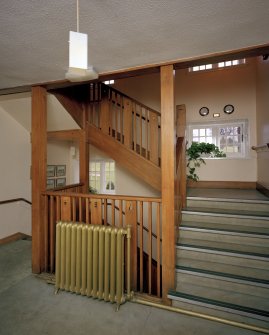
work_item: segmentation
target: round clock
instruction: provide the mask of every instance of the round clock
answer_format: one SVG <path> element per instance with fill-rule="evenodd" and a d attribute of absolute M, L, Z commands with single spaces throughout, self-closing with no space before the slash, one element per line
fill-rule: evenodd
<path fill-rule="evenodd" d="M 224 107 L 224 113 L 229 114 L 233 113 L 234 111 L 234 106 L 230 104 L 229 104 L 225 106 Z"/>
<path fill-rule="evenodd" d="M 205 116 L 209 114 L 209 108 L 207 107 L 201 107 L 199 111 L 199 113 L 201 116 Z"/>

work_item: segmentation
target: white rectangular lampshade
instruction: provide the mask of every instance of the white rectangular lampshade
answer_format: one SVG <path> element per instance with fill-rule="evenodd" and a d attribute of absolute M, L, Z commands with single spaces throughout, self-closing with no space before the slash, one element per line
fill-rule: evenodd
<path fill-rule="evenodd" d="M 69 34 L 69 66 L 70 68 L 74 68 L 87 69 L 88 67 L 88 35 L 82 33 L 70 31 Z"/>

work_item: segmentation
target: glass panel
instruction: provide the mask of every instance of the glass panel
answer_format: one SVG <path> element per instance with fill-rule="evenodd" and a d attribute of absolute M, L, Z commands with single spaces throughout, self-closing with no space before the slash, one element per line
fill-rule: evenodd
<path fill-rule="evenodd" d="M 207 142 L 208 143 L 212 143 L 213 141 L 212 142 L 212 137 L 207 137 L 206 143 Z"/>
<path fill-rule="evenodd" d="M 194 68 L 193 66 L 193 71 L 199 71 L 199 66 L 195 66 Z"/>
<path fill-rule="evenodd" d="M 225 131 L 226 133 L 225 129 L 226 128 L 220 128 L 220 135 L 225 135 Z"/>
<path fill-rule="evenodd" d="M 206 131 L 206 136 L 212 136 L 212 128 L 207 128 Z"/>
<path fill-rule="evenodd" d="M 232 65 L 231 61 L 226 61 L 225 64 L 225 66 L 231 66 Z"/>
<path fill-rule="evenodd" d="M 205 129 L 200 129 L 200 136 L 205 136 Z"/>
<path fill-rule="evenodd" d="M 224 62 L 220 62 L 219 64 L 218 62 L 218 67 L 224 67 Z"/>
<path fill-rule="evenodd" d="M 200 137 L 200 141 L 198 142 L 202 143 L 200 142 L 205 142 L 205 137 Z"/>
<path fill-rule="evenodd" d="M 206 69 L 212 69 L 212 64 L 207 64 L 206 67 Z"/>
<path fill-rule="evenodd" d="M 193 129 L 193 136 L 199 136 L 199 130 L 197 129 Z"/>
<path fill-rule="evenodd" d="M 199 138 L 197 137 L 193 137 L 193 142 L 199 142 Z"/>
<path fill-rule="evenodd" d="M 201 65 L 200 68 L 200 70 L 205 70 L 205 65 Z"/>

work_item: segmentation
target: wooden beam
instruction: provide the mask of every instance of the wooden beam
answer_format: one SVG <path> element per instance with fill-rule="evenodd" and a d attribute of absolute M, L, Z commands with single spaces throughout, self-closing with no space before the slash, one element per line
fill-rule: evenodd
<path fill-rule="evenodd" d="M 41 87 L 32 87 L 32 134 L 31 138 L 32 144 L 32 271 L 35 273 L 39 273 L 44 270 L 44 230 L 45 204 L 41 195 L 46 189 L 46 177 L 47 155 L 47 93 L 45 88 Z"/>
<path fill-rule="evenodd" d="M 174 109 L 174 71 L 172 65 L 161 66 L 161 74 L 160 78 L 161 90 L 161 149 L 162 193 L 162 292 L 163 302 L 169 306 L 172 302 L 167 298 L 168 290 L 174 288 L 175 284 L 175 221 L 174 180 L 175 154 Z"/>
<path fill-rule="evenodd" d="M 78 91 L 76 91 L 73 95 L 71 90 L 65 91 L 61 90 L 63 91 L 54 91 L 52 92 L 57 99 L 80 127 L 81 128 L 83 127 L 82 112 L 82 108 L 83 110 L 82 104 L 78 101 L 76 95 L 74 94 Z"/>
<path fill-rule="evenodd" d="M 64 140 L 79 141 L 81 137 L 83 134 L 82 130 L 78 129 L 73 129 L 75 130 L 67 130 L 55 131 L 51 131 L 47 132 L 47 136 L 48 140 Z"/>

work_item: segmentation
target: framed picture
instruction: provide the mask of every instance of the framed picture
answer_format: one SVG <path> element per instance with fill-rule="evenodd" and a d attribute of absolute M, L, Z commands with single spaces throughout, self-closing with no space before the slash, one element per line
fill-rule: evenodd
<path fill-rule="evenodd" d="M 66 185 L 66 178 L 57 178 L 56 181 L 56 187 L 61 187 Z"/>
<path fill-rule="evenodd" d="M 56 173 L 57 177 L 61 177 L 66 175 L 66 165 L 57 165 L 56 168 Z"/>
<path fill-rule="evenodd" d="M 51 177 L 55 177 L 55 172 L 56 166 L 54 165 L 47 165 L 47 178 Z"/>
<path fill-rule="evenodd" d="M 47 179 L 46 187 L 48 189 L 46 190 L 53 189 L 55 188 L 55 179 Z"/>

